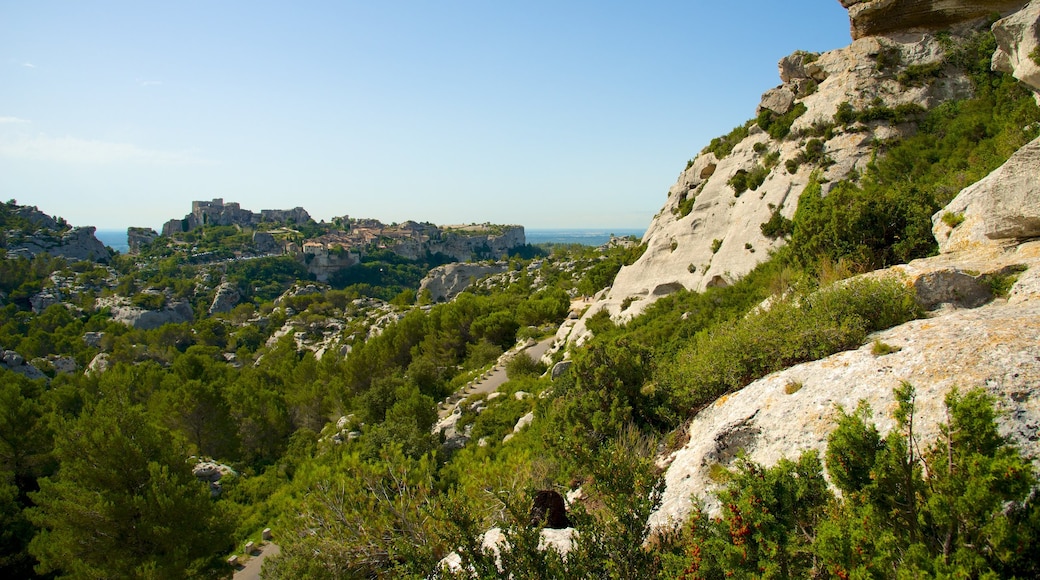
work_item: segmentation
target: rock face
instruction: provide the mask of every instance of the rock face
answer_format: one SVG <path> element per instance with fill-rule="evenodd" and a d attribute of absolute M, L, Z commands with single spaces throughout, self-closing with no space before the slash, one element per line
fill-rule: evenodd
<path fill-rule="evenodd" d="M 1022 0 L 838 0 L 849 11 L 852 37 L 855 39 L 917 28 L 933 30 L 941 30 L 962 22 L 983 18 L 995 13 L 1005 14 L 1020 8 L 1026 3 Z"/>
<path fill-rule="evenodd" d="M 435 302 L 442 302 L 450 300 L 463 291 L 474 282 L 489 275 L 497 274 L 507 271 L 509 266 L 507 262 L 496 262 L 494 263 L 455 263 L 433 268 L 421 283 L 419 290 L 420 295 L 425 291 L 429 291 L 431 300 Z"/>
<path fill-rule="evenodd" d="M 1017 240 L 1040 237 L 1040 137 L 1020 149 L 1002 166 L 985 178 L 962 191 L 947 207 L 933 216 L 933 232 L 943 253 L 977 247 L 1006 245 Z"/>
<path fill-rule="evenodd" d="M 903 67 L 941 63 L 946 55 L 941 43 L 929 34 L 897 34 L 892 36 L 861 38 L 847 47 L 820 54 L 797 52 L 781 60 L 778 67 L 782 85 L 765 93 L 758 110 L 769 117 L 804 110 L 793 122 L 788 136 L 773 137 L 755 122 L 748 123 L 746 137 L 736 139 L 731 151 L 709 147 L 690 162 L 669 191 L 664 206 L 641 238 L 647 249 L 638 261 L 621 269 L 607 294 L 590 306 L 568 338 L 579 343 L 587 336 L 586 319 L 605 309 L 615 322 L 626 322 L 661 297 L 682 289 L 701 291 L 709 287 L 729 285 L 746 274 L 784 242 L 783 237 L 766 237 L 761 228 L 775 214 L 792 219 L 800 196 L 815 170 L 821 171 L 825 194 L 832 184 L 866 168 L 876 141 L 911 135 L 917 128 L 913 122 L 874 121 L 846 126 L 835 121 L 840 106 L 862 111 L 881 106 L 932 108 L 948 100 L 971 97 L 973 85 L 961 69 L 940 64 L 941 72 L 925 82 L 903 87 L 896 78 Z M 733 181 L 759 171 L 763 176 L 756 188 L 738 193 Z M 807 146 L 815 141 L 826 163 L 806 162 Z"/>
<path fill-rule="evenodd" d="M 1033 0 L 1025 8 L 995 23 L 992 29 L 998 44 L 998 49 L 993 58 L 993 68 L 1014 76 L 1032 89 L 1040 104 L 1040 57 L 1034 56 L 1040 53 L 1040 1 Z"/>
<path fill-rule="evenodd" d="M 156 239 L 160 235 L 151 228 L 135 227 L 130 227 L 127 231 L 127 237 L 128 241 L 129 253 L 134 254 L 139 253 L 141 248 Z"/>
<path fill-rule="evenodd" d="M 237 305 L 241 297 L 237 287 L 233 284 L 226 282 L 222 282 L 218 287 L 212 303 L 208 311 L 210 315 L 229 312 Z"/>
<path fill-rule="evenodd" d="M 109 307 L 111 315 L 113 320 L 138 329 L 147 330 L 154 329 L 166 324 L 173 323 L 194 322 L 194 315 L 191 306 L 187 301 L 181 300 L 168 302 L 162 310 L 147 310 L 130 304 L 126 298 L 118 297 L 110 297 L 98 300 L 98 308 Z"/>
<path fill-rule="evenodd" d="M 75 227 L 63 232 L 56 231 L 51 229 L 41 229 L 28 236 L 19 236 L 17 240 L 12 240 L 9 233 L 7 251 L 9 256 L 20 256 L 31 258 L 38 254 L 47 253 L 53 256 L 63 257 L 72 261 L 90 260 L 88 261 L 107 262 L 111 257 L 111 252 L 94 235 L 96 228 L 91 227 Z"/>
<path fill-rule="evenodd" d="M 712 493 L 717 487 L 708 474 L 715 463 L 727 466 L 741 449 L 754 461 L 770 466 L 783 457 L 794 459 L 804 451 L 816 449 L 822 455 L 837 417 L 836 404 L 850 411 L 863 399 L 873 408 L 879 430 L 886 432 L 894 426 L 891 413 L 895 405 L 892 390 L 905 380 L 914 385 L 918 394 L 914 428 L 922 445 L 934 439 L 944 418 L 942 399 L 953 386 L 963 390 L 980 387 L 995 397 L 1003 414 L 1000 419 L 1000 431 L 1035 456 L 1040 447 L 1040 242 L 1030 242 L 1010 252 L 997 250 L 966 255 L 948 255 L 913 262 L 890 273 L 909 276 L 954 267 L 988 267 L 995 270 L 1012 265 L 1026 265 L 1008 300 L 998 299 L 976 309 L 943 308 L 929 318 L 910 322 L 870 337 L 900 350 L 892 354 L 875 356 L 870 345 L 774 373 L 719 401 L 695 416 L 689 427 L 690 442 L 672 456 L 666 474 L 667 489 L 661 506 L 652 519 L 654 526 L 685 519 L 692 511 L 691 493 L 702 497 L 710 511 L 719 509 Z"/>
<path fill-rule="evenodd" d="M 870 345 L 773 373 L 718 401 L 695 416 L 688 427 L 690 442 L 667 458 L 666 489 L 661 507 L 650 519 L 655 526 L 683 520 L 692 512 L 691 495 L 699 496 L 712 513 L 719 509 L 709 471 L 717 465 L 728 466 L 741 449 L 758 464 L 773 465 L 782 457 L 793 459 L 808 449 L 823 453 L 837 417 L 836 405 L 851 411 L 862 399 L 873 408 L 878 429 L 884 433 L 893 428 L 894 390 L 904 380 L 916 386 L 915 432 L 922 446 L 934 439 L 945 416 L 942 398 L 952 389 L 981 388 L 993 396 L 999 409 L 999 429 L 1030 456 L 1040 457 L 1040 214 L 1035 201 L 1040 191 L 1035 177 L 1040 174 L 1040 144 L 1034 140 L 986 178 L 961 192 L 949 205 L 932 217 L 942 254 L 866 275 L 900 277 L 916 290 L 918 301 L 933 311 L 929 317 L 882 331 L 869 338 L 896 348 L 892 354 L 877 356 Z M 1007 298 L 994 297 L 986 279 L 1015 279 Z M 964 217 L 954 228 L 942 218 L 950 213 Z"/>

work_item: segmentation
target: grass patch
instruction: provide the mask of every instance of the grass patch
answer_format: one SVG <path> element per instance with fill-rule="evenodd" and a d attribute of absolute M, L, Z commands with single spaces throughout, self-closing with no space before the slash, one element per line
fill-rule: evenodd
<path fill-rule="evenodd" d="M 1000 298 L 1007 298 L 1013 286 L 1017 281 L 1021 273 L 1028 269 L 1025 265 L 1016 265 L 1005 268 L 998 272 L 982 276 L 982 281 L 986 284 L 994 296 Z"/>
<path fill-rule="evenodd" d="M 959 225 L 964 222 L 965 218 L 963 213 L 946 212 L 942 215 L 941 219 L 943 223 L 952 228 L 955 228 Z"/>
<path fill-rule="evenodd" d="M 784 392 L 789 395 L 793 394 L 799 391 L 805 385 L 799 381 L 789 381 L 784 388 Z"/>
<path fill-rule="evenodd" d="M 900 351 L 901 347 L 892 346 L 879 340 L 875 340 L 872 345 L 871 352 L 874 356 L 882 356 Z"/>

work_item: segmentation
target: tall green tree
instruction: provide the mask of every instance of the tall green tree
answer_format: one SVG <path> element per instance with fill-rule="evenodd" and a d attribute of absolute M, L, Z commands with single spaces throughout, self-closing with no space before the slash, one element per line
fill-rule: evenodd
<path fill-rule="evenodd" d="M 219 556 L 231 547 L 230 534 L 232 523 L 210 498 L 208 488 L 194 478 L 184 456 L 175 449 L 168 431 L 150 422 L 142 408 L 130 403 L 124 394 L 109 392 L 76 419 L 67 421 L 58 429 L 54 453 L 62 465 L 55 477 L 40 479 L 40 490 L 30 496 L 37 506 L 29 511 L 29 518 L 40 530 L 30 544 L 28 551 L 40 561 L 36 571 L 74 578 L 158 578 L 221 577 L 225 571 Z"/>

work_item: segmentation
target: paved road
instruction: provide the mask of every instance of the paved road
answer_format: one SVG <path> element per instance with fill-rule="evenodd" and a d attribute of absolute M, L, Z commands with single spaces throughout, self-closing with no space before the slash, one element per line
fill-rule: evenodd
<path fill-rule="evenodd" d="M 474 394 L 487 394 L 495 391 L 508 380 L 504 366 L 496 365 L 481 380 L 470 383 L 455 394 L 461 395 L 460 400 Z M 535 360 L 540 359 L 553 343 L 555 336 L 550 336 L 518 353 L 523 353 Z M 439 409 L 439 418 L 443 419 L 449 415 L 457 404 L 457 402 Z"/>
<path fill-rule="evenodd" d="M 251 556 L 248 562 L 234 573 L 233 580 L 258 580 L 260 577 L 260 573 L 264 559 L 269 556 L 274 556 L 280 553 L 280 547 L 272 543 L 268 543 L 261 547 L 259 553 Z"/>

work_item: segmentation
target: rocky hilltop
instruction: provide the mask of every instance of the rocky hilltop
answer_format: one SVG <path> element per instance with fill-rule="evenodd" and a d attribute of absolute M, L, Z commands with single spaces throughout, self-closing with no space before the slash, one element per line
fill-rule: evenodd
<path fill-rule="evenodd" d="M 111 258 L 111 251 L 94 236 L 96 229 L 92 227 L 73 227 L 60 217 L 56 219 L 42 212 L 36 206 L 21 206 L 9 201 L 0 208 L 0 225 L 6 226 L 0 245 L 10 257 L 23 257 L 30 258 L 45 253 L 55 257 L 61 257 L 74 261 L 90 261 L 105 262 Z"/>
<path fill-rule="evenodd" d="M 181 219 L 173 219 L 164 224 L 162 234 L 168 236 L 180 232 L 190 231 L 204 225 L 236 225 L 242 227 L 254 227 L 262 222 L 293 223 L 304 224 L 312 221 L 311 217 L 301 206 L 288 210 L 262 210 L 259 214 L 241 208 L 240 204 L 234 202 L 224 203 L 223 199 L 219 198 L 210 201 L 192 201 L 192 212 Z"/>
<path fill-rule="evenodd" d="M 702 498 L 711 513 L 720 509 L 712 494 L 720 485 L 711 476 L 712 467 L 729 466 L 740 450 L 754 461 L 768 466 L 808 450 L 824 451 L 838 416 L 837 405 L 851 411 L 861 400 L 869 403 L 881 432 L 893 429 L 894 389 L 904 381 L 912 383 L 917 391 L 914 431 L 922 442 L 933 439 L 944 421 L 943 396 L 951 389 L 981 388 L 993 395 L 1001 412 L 999 429 L 1035 460 L 1040 454 L 1040 299 L 1040 184 L 1040 141 L 1029 142 L 989 176 L 965 189 L 931 219 L 940 254 L 865 275 L 871 277 L 895 277 L 916 290 L 918 302 L 932 312 L 926 317 L 875 334 L 873 344 L 773 373 L 730 395 L 722 397 L 695 416 L 688 427 L 689 443 L 661 460 L 666 467 L 667 488 L 662 504 L 651 520 L 654 525 L 683 520 L 693 511 L 692 495 Z M 993 25 L 1000 47 L 993 60 L 995 68 L 1023 61 L 1021 51 L 1036 47 L 1040 0 L 1035 0 L 1026 8 Z M 1005 295 L 996 295 L 987 281 L 997 277 L 1013 281 Z M 1016 78 L 1031 78 L 1014 69 Z"/>
<path fill-rule="evenodd" d="M 779 60 L 780 85 L 764 93 L 755 118 L 726 136 L 718 138 L 688 163 L 642 238 L 647 250 L 637 262 L 620 270 L 611 289 L 589 308 L 568 339 L 581 342 L 588 335 L 585 321 L 603 309 L 617 322 L 628 321 L 661 297 L 685 288 L 694 291 L 733 284 L 785 243 L 785 235 L 767 226 L 793 218 L 800 196 L 815 173 L 825 195 L 835 182 L 862 174 L 881 144 L 913 135 L 924 113 L 946 102 L 972 97 L 973 86 L 964 68 L 948 56 L 950 46 L 965 42 L 978 24 L 979 6 L 985 6 L 984 14 L 1017 7 L 1023 3 L 848 2 L 855 39 L 850 46 L 819 54 L 800 51 Z M 1015 70 L 1020 79 L 1035 78 L 1040 72 L 1029 55 L 1036 30 L 1021 22 L 1026 10 L 996 27 L 1003 47 L 994 60 L 1004 70 Z M 920 19 L 934 18 L 935 27 L 947 28 L 941 36 L 918 26 Z M 899 27 L 872 25 L 875 17 Z M 894 10 L 906 16 L 880 18 Z"/>

